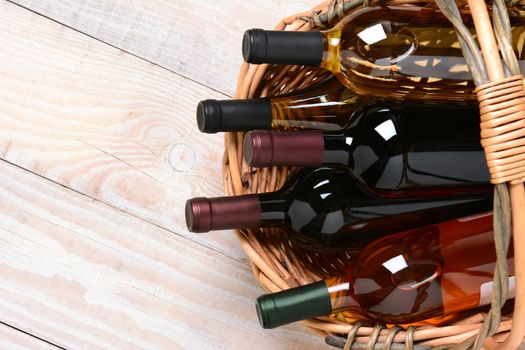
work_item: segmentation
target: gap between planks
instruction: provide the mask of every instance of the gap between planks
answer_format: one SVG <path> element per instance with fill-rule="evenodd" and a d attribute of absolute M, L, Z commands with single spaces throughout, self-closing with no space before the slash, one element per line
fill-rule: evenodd
<path fill-rule="evenodd" d="M 47 19 L 10 2 L 0 2 L 0 29 L 5 34 L 0 37 L 0 61 L 0 74 L 3 78 L 0 88 L 0 158 L 129 214 L 197 242 L 245 263 L 246 259 L 231 231 L 195 235 L 187 231 L 183 214 L 185 199 L 196 196 L 217 196 L 223 193 L 221 168 L 223 135 L 200 134 L 195 124 L 195 108 L 199 100 L 207 98 L 222 98 L 220 94 L 84 35 Z"/>
<path fill-rule="evenodd" d="M 283 18 L 296 13 L 306 11 L 318 4 L 321 0 L 271 0 L 261 1 L 225 0 L 185 2 L 181 1 L 161 0 L 126 1 L 122 0 L 85 0 L 81 2 L 74 0 L 51 1 L 33 0 L 9 0 L 97 39 L 175 72 L 230 96 L 232 96 L 242 60 L 241 49 L 242 36 L 245 30 L 251 28 L 260 28 L 271 29 Z"/>
<path fill-rule="evenodd" d="M 316 349 L 321 340 L 305 333 L 297 324 L 270 331 L 260 329 L 252 302 L 262 289 L 256 285 L 249 268 L 190 241 L 174 236 L 163 230 L 59 186 L 0 160 L 0 273 L 2 280 L 0 287 L 2 321 L 61 347 L 73 349 L 159 349 L 192 348 L 213 349 L 222 348 L 241 349 L 257 343 L 262 350 L 271 347 L 277 349 Z"/>
<path fill-rule="evenodd" d="M 140 56 L 132 52 L 111 43 L 100 38 L 78 29 L 67 24 L 59 21 L 42 13 L 22 4 L 12 0 L 4 0 L 31 12 L 42 17 L 61 25 L 72 30 L 80 33 L 92 39 L 100 42 L 111 47 L 122 51 L 136 58 L 144 61 L 148 63 L 156 66 L 169 72 L 175 74 L 196 84 L 200 85 L 204 87 L 212 90 L 224 96 L 225 99 L 232 96 L 218 90 L 211 86 L 206 85 L 201 82 L 174 70 L 160 64 L 145 57 Z"/>
<path fill-rule="evenodd" d="M 10 162 L 4 159 L 0 159 L 0 164 L 4 163 L 17 168 L 32 175 L 42 179 L 67 190 L 78 195 L 85 197 L 90 200 L 108 208 L 109 209 L 118 211 L 124 214 L 149 224 L 176 235 L 182 239 L 187 239 L 187 238 L 177 233 L 163 227 L 153 222 L 151 222 L 138 216 L 129 213 L 119 208 L 109 205 L 106 203 L 79 191 L 52 180 L 32 171 L 24 168 L 16 164 Z M 201 246 L 225 257 L 232 260 L 247 266 L 252 267 L 246 260 L 242 259 L 236 259 L 230 255 L 226 254 L 222 250 L 218 249 L 213 245 L 207 244 L 204 242 L 195 241 L 188 239 L 188 241 L 191 241 Z"/>
<path fill-rule="evenodd" d="M 0 348 L 7 350 L 68 350 L 64 348 L 38 337 L 23 330 L 10 325 L 4 322 L 0 321 Z"/>

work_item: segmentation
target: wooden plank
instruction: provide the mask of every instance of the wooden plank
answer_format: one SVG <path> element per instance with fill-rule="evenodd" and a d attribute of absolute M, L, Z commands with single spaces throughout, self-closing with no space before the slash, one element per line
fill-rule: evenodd
<path fill-rule="evenodd" d="M 307 10 L 322 1 L 318 0 L 288 0 L 244 1 L 240 0 L 198 1 L 147 0 L 143 1 L 111 0 L 87 0 L 81 1 L 71 0 L 53 1 L 31 0 L 15 0 L 15 2 L 69 26 L 199 82 L 229 95 L 233 93 L 240 65 L 242 61 L 241 48 L 242 35 L 247 28 L 273 28 L 283 17 Z"/>
<path fill-rule="evenodd" d="M 0 349 L 5 350 L 58 350 L 63 349 L 55 346 L 54 346 L 46 342 L 4 324 L 0 323 Z"/>
<path fill-rule="evenodd" d="M 67 349 L 243 349 L 247 348 L 268 349 L 317 349 L 322 340 L 307 333 L 297 325 L 266 331 L 259 328 L 253 300 L 264 291 L 257 286 L 248 266 L 181 237 L 79 194 L 0 160 L 0 300 L 0 313 L 2 321 Z"/>
<path fill-rule="evenodd" d="M 201 134 L 196 127 L 195 110 L 198 101 L 205 98 L 219 98 L 223 96 L 198 84 L 104 44 L 3 0 L 0 4 L 0 63 L 0 157 L 61 184 L 155 224 L 191 238 L 225 253 L 237 259 L 245 259 L 231 232 L 217 232 L 201 235 L 189 234 L 186 229 L 183 212 L 186 199 L 195 196 L 217 196 L 223 194 L 221 166 L 223 147 L 222 135 Z"/>

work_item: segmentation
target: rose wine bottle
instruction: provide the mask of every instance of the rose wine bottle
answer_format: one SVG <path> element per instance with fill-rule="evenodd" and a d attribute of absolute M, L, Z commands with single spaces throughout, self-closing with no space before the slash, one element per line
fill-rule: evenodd
<path fill-rule="evenodd" d="M 196 115 L 197 124 L 201 132 L 210 133 L 229 131 L 269 130 L 317 129 L 322 130 L 337 130 L 343 128 L 349 121 L 354 113 L 373 101 L 378 99 L 358 95 L 340 83 L 336 78 L 332 77 L 307 88 L 279 96 L 253 99 L 211 100 L 205 100 L 198 103 Z M 472 106 L 473 111 L 478 106 Z M 428 106 L 432 108 L 437 106 Z"/>
<path fill-rule="evenodd" d="M 450 314 L 489 304 L 491 300 L 492 282 L 496 259 L 492 228 L 492 215 L 488 213 L 479 216 L 453 220 L 380 238 L 366 246 L 355 259 L 348 261 L 346 269 L 340 275 L 322 281 L 272 294 L 263 295 L 257 299 L 256 306 L 261 325 L 265 328 L 271 328 L 297 321 L 344 311 L 351 313 L 355 318 L 390 324 L 408 324 L 439 316 Z M 512 247 L 509 254 L 509 298 L 514 296 Z"/>
<path fill-rule="evenodd" d="M 393 105 L 385 106 L 380 104 L 355 115 L 351 122 L 343 131 L 308 131 L 286 132 L 252 131 L 245 136 L 244 149 L 244 156 L 248 164 L 255 167 L 276 166 L 346 166 L 361 185 L 380 195 L 378 192 L 408 196 L 450 195 L 457 191 L 461 193 L 469 191 L 491 191 L 490 179 L 483 150 L 480 144 L 479 114 L 469 107 L 451 106 L 443 106 L 438 109 L 428 109 L 424 105 L 405 103 L 403 107 Z"/>
<path fill-rule="evenodd" d="M 445 197 L 436 197 L 420 198 L 398 196 L 384 197 L 377 196 L 358 184 L 347 168 L 323 168 L 313 169 L 305 168 L 289 178 L 284 187 L 276 192 L 227 197 L 209 198 L 200 197 L 187 200 L 185 213 L 188 230 L 194 232 L 206 232 L 212 230 L 273 226 L 278 225 L 289 228 L 299 241 L 354 248 L 361 246 L 363 242 L 385 234 L 401 231 L 489 210 L 492 206 L 492 193 L 458 193 Z"/>
<path fill-rule="evenodd" d="M 351 12 L 340 23 L 330 30 L 319 32 L 267 31 L 259 29 L 248 30 L 243 37 L 243 54 L 245 61 L 250 63 L 291 64 L 315 66 L 321 66 L 331 71 L 347 86 L 358 94 L 404 99 L 442 99 L 455 100 L 476 99 L 473 93 L 474 85 L 457 39 L 456 34 L 450 21 L 437 10 L 428 8 L 391 6 L 393 7 L 368 7 Z M 513 30 L 513 46 L 521 67 L 525 68 L 521 33 L 525 28 L 525 18 L 517 16 L 510 19 Z M 463 21 L 468 28 L 473 28 L 472 17 L 466 12 Z"/>

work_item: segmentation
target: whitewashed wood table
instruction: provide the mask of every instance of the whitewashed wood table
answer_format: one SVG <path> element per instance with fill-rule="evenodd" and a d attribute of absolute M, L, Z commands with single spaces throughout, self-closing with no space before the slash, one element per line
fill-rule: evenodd
<path fill-rule="evenodd" d="M 322 347 L 322 339 L 309 334 L 298 324 L 266 332 L 258 326 L 253 300 L 263 292 L 254 279 L 246 259 L 230 231 L 198 235 L 187 233 L 182 209 L 187 198 L 195 196 L 217 196 L 223 194 L 221 179 L 222 135 L 203 135 L 197 131 L 194 111 L 199 99 L 231 97 L 241 60 L 240 46 L 243 30 L 252 27 L 271 28 L 282 17 L 310 8 L 317 1 L 279 0 L 264 1 L 218 0 L 185 1 L 181 0 L 46 0 L 0 1 L 0 349 L 316 349 Z"/>

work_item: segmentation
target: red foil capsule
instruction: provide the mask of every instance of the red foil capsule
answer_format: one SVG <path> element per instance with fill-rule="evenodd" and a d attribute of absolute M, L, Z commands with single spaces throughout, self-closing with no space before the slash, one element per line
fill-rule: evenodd
<path fill-rule="evenodd" d="M 323 132 L 316 130 L 293 133 L 274 133 L 267 131 L 255 131 L 247 133 L 244 140 L 244 156 L 247 163 L 251 166 L 257 167 L 276 166 L 305 166 L 318 167 L 322 165 L 324 152 L 324 143 Z"/>
<path fill-rule="evenodd" d="M 259 225 L 261 220 L 261 210 L 259 198 L 255 195 L 246 195 L 242 196 L 209 198 L 200 197 L 194 198 L 187 201 L 185 210 L 186 222 L 189 231 L 199 233 L 215 230 L 230 229 L 242 227 L 255 227 Z"/>

